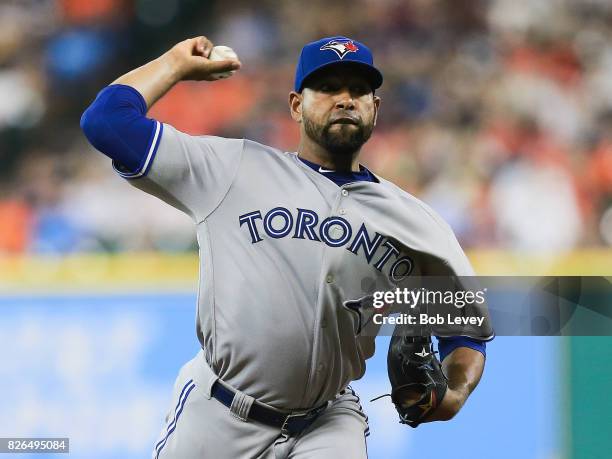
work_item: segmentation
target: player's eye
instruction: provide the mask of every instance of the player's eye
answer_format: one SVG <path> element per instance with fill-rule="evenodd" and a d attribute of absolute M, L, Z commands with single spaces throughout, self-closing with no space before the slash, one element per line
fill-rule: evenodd
<path fill-rule="evenodd" d="M 323 92 L 334 92 L 339 90 L 340 86 L 338 83 L 330 82 L 324 82 L 326 83 L 321 83 L 320 87 L 319 85 L 319 90 Z"/>
<path fill-rule="evenodd" d="M 361 84 L 357 84 L 359 85 L 353 85 L 349 88 L 352 94 L 354 94 L 358 96 L 362 96 L 368 94 L 371 90 L 367 85 Z"/>

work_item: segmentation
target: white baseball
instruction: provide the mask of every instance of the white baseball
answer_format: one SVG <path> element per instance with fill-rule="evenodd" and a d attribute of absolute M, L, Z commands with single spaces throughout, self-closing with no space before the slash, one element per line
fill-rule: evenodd
<path fill-rule="evenodd" d="M 222 60 L 233 59 L 238 60 L 238 56 L 231 47 L 225 46 L 219 45 L 221 46 L 214 46 L 211 51 L 209 58 L 212 61 L 218 61 Z M 237 71 L 233 70 L 231 71 L 214 73 L 210 75 L 215 79 L 222 79 L 227 78 L 233 75 Z"/>

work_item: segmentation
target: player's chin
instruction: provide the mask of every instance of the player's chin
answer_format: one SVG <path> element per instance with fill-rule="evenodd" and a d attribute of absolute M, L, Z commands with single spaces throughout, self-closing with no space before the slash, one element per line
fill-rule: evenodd
<path fill-rule="evenodd" d="M 332 149 L 347 150 L 355 150 L 361 147 L 366 140 L 363 128 L 357 125 L 349 124 L 343 124 L 339 125 L 333 125 L 327 130 L 326 141 L 327 145 L 336 147 Z"/>
<path fill-rule="evenodd" d="M 327 137 L 337 142 L 353 142 L 359 139 L 363 139 L 363 132 L 364 130 L 362 126 L 355 124 L 341 124 L 339 123 L 328 126 L 327 131 Z"/>
<path fill-rule="evenodd" d="M 346 123 L 336 123 L 328 126 L 327 133 L 328 131 L 328 135 L 336 137 L 341 139 L 344 138 L 348 139 L 353 138 L 363 138 L 364 127 L 358 124 Z"/>
<path fill-rule="evenodd" d="M 336 138 L 334 139 L 330 139 L 326 142 L 326 146 L 329 151 L 337 155 L 343 156 L 346 155 L 352 155 L 361 148 L 364 142 L 359 139 L 352 138 L 346 139 L 342 139 Z"/>

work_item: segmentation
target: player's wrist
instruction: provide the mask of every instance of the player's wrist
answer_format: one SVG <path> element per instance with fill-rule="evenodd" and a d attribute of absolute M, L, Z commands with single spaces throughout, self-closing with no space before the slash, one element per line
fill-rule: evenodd
<path fill-rule="evenodd" d="M 448 388 L 439 406 L 424 422 L 441 421 L 447 421 L 452 419 L 461 409 L 466 400 L 465 393 L 461 391 L 457 391 L 453 389 Z"/>
<path fill-rule="evenodd" d="M 185 79 L 186 76 L 189 72 L 188 63 L 184 57 L 177 48 L 172 48 L 160 57 L 167 72 L 168 77 L 170 84 L 175 84 Z"/>

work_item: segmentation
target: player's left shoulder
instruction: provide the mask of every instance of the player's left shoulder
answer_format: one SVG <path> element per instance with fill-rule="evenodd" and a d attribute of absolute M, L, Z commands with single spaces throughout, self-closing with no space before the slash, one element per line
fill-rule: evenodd
<path fill-rule="evenodd" d="M 468 276 L 473 275 L 474 271 L 458 241 L 452 228 L 433 208 L 418 198 L 389 181 L 378 177 L 381 184 L 385 189 L 390 198 L 396 200 L 399 209 L 397 218 L 400 225 L 408 231 L 419 242 L 421 249 L 433 255 L 441 260 L 457 274 Z"/>
<path fill-rule="evenodd" d="M 446 233 L 454 236 L 454 233 L 451 227 L 433 208 L 423 201 L 400 187 L 394 183 L 377 175 L 375 176 L 379 181 L 380 185 L 384 187 L 388 193 L 392 194 L 394 198 L 399 200 L 406 209 L 406 210 L 411 212 L 420 219 L 425 221 L 428 223 L 432 223 L 442 231 Z"/>

